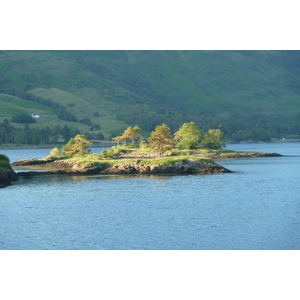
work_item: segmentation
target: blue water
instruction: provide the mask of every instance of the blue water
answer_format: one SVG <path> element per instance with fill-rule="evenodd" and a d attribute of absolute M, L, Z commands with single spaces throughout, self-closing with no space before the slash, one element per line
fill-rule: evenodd
<path fill-rule="evenodd" d="M 86 176 L 42 176 L 29 179 L 22 179 L 10 186 L 0 190 L 0 249 L 76 249 L 80 250 L 89 249 L 167 249 L 205 249 L 209 250 L 220 249 L 300 249 L 300 198 L 299 194 L 300 172 L 300 143 L 273 143 L 271 144 L 249 144 L 227 145 L 228 149 L 247 151 L 264 151 L 281 153 L 284 157 L 264 158 L 252 158 L 216 161 L 236 173 L 213 175 L 158 176 L 122 176 L 108 175 Z M 0 150 L 14 161 L 19 159 L 35 157 L 40 158 L 49 154 L 50 149 L 33 150 Z M 93 152 L 98 153 L 102 150 L 95 148 Z"/>

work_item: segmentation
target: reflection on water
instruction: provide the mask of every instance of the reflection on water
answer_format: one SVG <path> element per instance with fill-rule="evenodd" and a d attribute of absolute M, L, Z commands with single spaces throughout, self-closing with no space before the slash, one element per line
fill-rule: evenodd
<path fill-rule="evenodd" d="M 149 174 L 145 175 L 136 174 L 132 175 L 118 175 L 114 174 L 112 175 L 107 174 L 103 175 L 89 175 L 85 176 L 79 175 L 47 175 L 27 177 L 21 177 L 18 181 L 14 183 L 15 186 L 22 185 L 27 185 L 29 182 L 33 184 L 39 184 L 54 182 L 68 182 L 73 181 L 77 182 L 79 181 L 100 180 L 120 180 L 125 179 L 127 180 L 141 178 L 150 178 L 159 181 L 170 180 L 171 178 L 180 175 L 153 175 Z M 114 184 L 118 184 L 115 181 Z M 184 175 L 187 176 L 189 175 Z"/>

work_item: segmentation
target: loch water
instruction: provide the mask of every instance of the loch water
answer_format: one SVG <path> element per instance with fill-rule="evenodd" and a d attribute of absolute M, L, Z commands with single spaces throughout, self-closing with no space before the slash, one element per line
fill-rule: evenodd
<path fill-rule="evenodd" d="M 261 250 L 300 249 L 300 143 L 235 144 L 227 145 L 228 150 L 274 152 L 284 155 L 280 157 L 252 158 L 244 158 L 216 161 L 235 173 L 212 175 L 172 175 L 164 176 L 144 175 L 48 176 L 39 176 L 28 179 L 21 179 L 9 186 L 0 190 L 0 249 L 41 250 L 166 250 Z M 41 158 L 49 154 L 50 149 L 0 149 L 0 153 L 6 154 L 12 162 L 21 159 L 36 157 Z M 102 148 L 91 148 L 94 153 L 100 153 Z"/>

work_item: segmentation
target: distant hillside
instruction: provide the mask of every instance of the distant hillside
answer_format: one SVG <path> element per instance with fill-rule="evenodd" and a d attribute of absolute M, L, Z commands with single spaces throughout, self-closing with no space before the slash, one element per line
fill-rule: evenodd
<path fill-rule="evenodd" d="M 101 126 L 93 128 L 94 132 L 102 132 L 106 138 L 119 133 L 127 126 L 133 124 L 141 126 L 145 133 L 153 130 L 155 126 L 165 122 L 174 131 L 184 122 L 194 121 L 204 130 L 213 127 L 220 127 L 229 138 L 241 139 L 242 135 L 250 137 L 257 136 L 259 131 L 271 137 L 278 137 L 284 134 L 300 134 L 300 51 L 0 51 L 0 122 L 20 112 L 39 113 L 41 117 L 35 126 L 54 126 L 59 123 L 76 127 L 82 132 L 89 131 L 94 124 Z M 69 116 L 62 121 L 62 113 Z"/>

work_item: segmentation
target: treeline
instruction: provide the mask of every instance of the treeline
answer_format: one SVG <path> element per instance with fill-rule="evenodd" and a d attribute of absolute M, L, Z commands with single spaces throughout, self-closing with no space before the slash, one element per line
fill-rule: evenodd
<path fill-rule="evenodd" d="M 81 133 L 77 128 L 73 127 L 69 127 L 66 125 L 62 126 L 58 124 L 52 127 L 47 126 L 43 128 L 31 128 L 29 124 L 24 124 L 24 128 L 17 128 L 12 125 L 6 118 L 2 123 L 0 121 L 0 144 L 30 145 L 51 144 L 68 141 L 71 137 Z M 104 137 L 102 133 L 84 133 L 88 138 L 94 140 L 104 140 Z"/>
<path fill-rule="evenodd" d="M 164 104 L 162 100 L 157 98 L 154 104 L 142 104 L 140 100 L 134 97 L 130 100 L 136 104 L 134 108 L 130 107 L 127 111 L 120 113 L 116 116 L 116 120 L 123 121 L 129 125 L 134 125 L 138 124 L 144 131 L 151 131 L 159 124 L 167 122 L 170 128 L 173 132 L 182 124 L 193 120 L 199 127 L 206 131 L 210 129 L 221 129 L 224 133 L 227 140 L 239 142 L 247 140 L 260 141 L 269 141 L 273 138 L 278 139 L 282 138 L 288 135 L 300 135 L 300 127 L 296 124 L 289 126 L 280 125 L 280 122 L 272 124 L 266 122 L 263 118 L 252 115 L 246 114 L 243 122 L 233 118 L 226 118 L 216 117 L 213 109 L 209 109 L 198 111 L 187 111 L 179 110 L 174 106 Z M 3 90 L 1 92 L 27 100 L 36 102 L 52 108 L 56 112 L 58 119 L 69 121 L 82 123 L 91 127 L 91 131 L 96 130 L 100 130 L 100 124 L 93 124 L 89 117 L 79 120 L 69 112 L 65 106 L 51 100 L 37 97 L 26 92 L 25 88 L 17 90 L 15 89 Z M 103 72 L 107 75 L 103 69 L 94 66 L 92 71 L 100 73 Z M 116 137 L 119 133 L 113 133 L 111 137 Z M 93 114 L 99 116 L 98 111 Z"/>
<path fill-rule="evenodd" d="M 151 136 L 146 140 L 142 137 L 141 132 L 141 128 L 137 126 L 133 127 L 129 127 L 124 131 L 122 135 L 113 138 L 113 142 L 116 142 L 119 146 L 121 142 L 123 145 L 127 145 L 127 140 L 131 140 L 132 145 L 134 145 L 135 141 L 140 141 L 139 146 L 143 148 L 148 147 L 155 149 L 158 153 L 162 153 L 177 146 L 180 149 L 194 149 L 200 146 L 203 147 L 213 149 L 219 149 L 225 146 L 224 139 L 224 133 L 219 129 L 209 129 L 207 133 L 202 134 L 200 128 L 193 122 L 185 123 L 179 128 L 180 129 L 173 134 L 172 135 L 170 127 L 165 124 L 159 125 L 156 126 L 154 131 L 151 132 Z"/>
<path fill-rule="evenodd" d="M 27 124 L 36 123 L 36 120 L 31 116 L 29 116 L 29 115 L 25 113 L 21 113 L 21 114 L 16 115 L 11 118 L 11 121 L 15 123 Z"/>
<path fill-rule="evenodd" d="M 270 141 L 272 137 L 277 139 L 285 137 L 287 135 L 300 135 L 300 128 L 298 125 L 284 126 L 279 123 L 275 124 L 269 124 L 265 122 L 263 118 L 258 118 L 254 116 L 247 116 L 243 122 L 233 119 L 217 117 L 214 114 L 212 110 L 198 111 L 194 112 L 190 111 L 179 111 L 173 110 L 169 107 L 161 104 L 159 104 L 152 109 L 147 107 L 136 109 L 136 111 L 124 112 L 117 115 L 117 120 L 123 121 L 130 125 L 138 124 L 144 130 L 150 131 L 154 129 L 156 125 L 167 121 L 169 126 L 173 132 L 182 124 L 192 120 L 201 128 L 206 131 L 210 129 L 221 129 L 224 133 L 227 140 L 236 141 L 238 142 L 247 140 L 260 141 Z"/>

